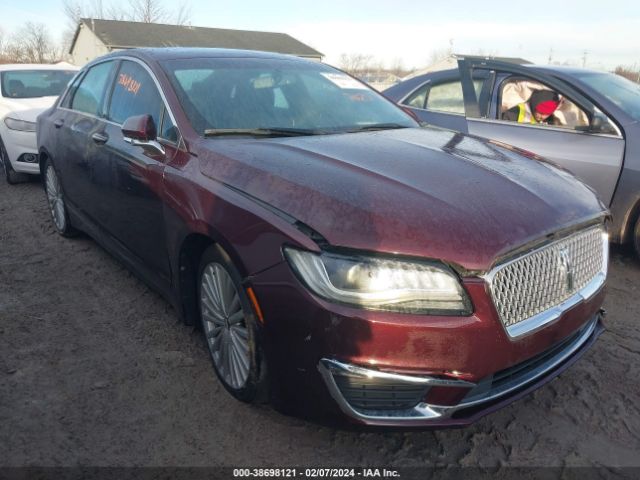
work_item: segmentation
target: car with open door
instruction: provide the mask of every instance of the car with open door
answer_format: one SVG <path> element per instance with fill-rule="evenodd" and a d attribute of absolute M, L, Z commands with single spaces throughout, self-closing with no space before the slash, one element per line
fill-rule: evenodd
<path fill-rule="evenodd" d="M 376 425 L 463 426 L 543 385 L 576 361 L 602 333 L 602 306 L 608 264 L 607 209 L 587 186 L 557 167 L 507 146 L 437 128 L 422 128 L 410 115 L 363 83 L 327 65 L 285 55 L 232 49 L 132 49 L 104 56 L 86 65 L 54 106 L 38 117 L 39 160 L 52 221 L 61 236 L 84 231 L 166 297 L 186 323 L 201 325 L 216 375 L 230 394 L 245 402 L 274 398 L 279 404 L 305 410 L 313 405 L 340 411 L 356 422 Z"/>
<path fill-rule="evenodd" d="M 383 94 L 410 111 L 423 122 L 486 138 L 535 153 L 564 167 L 593 188 L 612 212 L 611 242 L 634 245 L 640 256 L 640 86 L 615 74 L 561 66 L 521 64 L 470 56 L 458 58 L 458 68 L 415 76 L 387 89 Z M 553 124 L 515 122 L 503 119 L 505 111 L 527 101 L 535 90 L 551 90 L 559 94 L 560 104 L 554 114 Z"/>

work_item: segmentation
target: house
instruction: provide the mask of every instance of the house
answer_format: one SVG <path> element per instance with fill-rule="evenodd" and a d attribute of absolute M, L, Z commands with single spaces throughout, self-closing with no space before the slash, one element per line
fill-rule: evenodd
<path fill-rule="evenodd" d="M 69 52 L 73 64 L 80 66 L 102 55 L 119 50 L 144 47 L 195 47 L 258 50 L 294 55 L 318 61 L 322 60 L 322 54 L 309 46 L 286 34 L 280 33 L 237 30 L 122 21 L 82 18 L 77 28 Z"/>

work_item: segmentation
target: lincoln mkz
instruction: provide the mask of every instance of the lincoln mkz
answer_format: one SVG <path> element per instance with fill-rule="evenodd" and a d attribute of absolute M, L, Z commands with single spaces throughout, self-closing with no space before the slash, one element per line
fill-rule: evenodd
<path fill-rule="evenodd" d="M 293 57 L 259 52 L 187 49 L 128 50 L 100 58 L 85 66 L 53 107 L 37 119 L 40 165 L 54 226 L 65 237 L 82 230 L 168 298 L 187 324 L 201 324 L 215 372 L 223 386 L 236 398 L 249 402 L 271 397 L 286 405 L 321 405 L 368 425 L 441 426 L 465 425 L 527 393 L 558 375 L 586 351 L 602 331 L 601 314 L 608 260 L 607 211 L 592 190 L 564 170 L 523 150 L 447 130 L 421 127 L 409 114 L 354 78 L 329 66 Z"/>

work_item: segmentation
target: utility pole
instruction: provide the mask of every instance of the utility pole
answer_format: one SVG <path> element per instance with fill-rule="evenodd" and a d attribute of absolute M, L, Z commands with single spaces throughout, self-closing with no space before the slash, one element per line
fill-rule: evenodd
<path fill-rule="evenodd" d="M 586 67 L 587 59 L 588 55 L 588 51 L 586 50 L 584 50 L 582 60 L 582 66 L 583 68 Z"/>
<path fill-rule="evenodd" d="M 552 64 L 553 58 L 553 54 L 554 52 L 552 46 L 549 51 L 548 62 L 548 64 Z"/>

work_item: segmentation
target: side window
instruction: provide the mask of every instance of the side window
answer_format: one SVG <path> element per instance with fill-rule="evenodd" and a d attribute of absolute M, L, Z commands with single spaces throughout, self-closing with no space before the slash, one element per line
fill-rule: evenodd
<path fill-rule="evenodd" d="M 172 142 L 176 143 L 178 139 L 178 131 L 166 109 L 164 108 L 162 118 L 162 124 L 160 130 L 159 136 L 163 138 Z"/>
<path fill-rule="evenodd" d="M 428 95 L 425 108 L 429 110 L 448 113 L 465 114 L 465 110 L 462 84 L 460 80 L 444 83 L 431 86 Z M 483 80 L 473 80 L 475 92 L 478 97 L 483 85 Z"/>
<path fill-rule="evenodd" d="M 129 61 L 123 61 L 116 75 L 107 118 L 116 123 L 123 124 L 129 117 L 148 114 L 152 116 L 156 126 L 160 131 L 160 123 L 163 104 L 161 97 L 152 78 L 143 66 L 135 62 Z"/>
<path fill-rule="evenodd" d="M 65 96 L 60 102 L 60 106 L 64 108 L 71 108 L 71 102 L 81 80 L 84 72 L 77 75 L 69 87 Z"/>
<path fill-rule="evenodd" d="M 427 92 L 430 86 L 429 82 L 426 83 L 412 93 L 409 97 L 402 102 L 405 105 L 415 108 L 425 108 L 425 103 Z"/>
<path fill-rule="evenodd" d="M 102 105 L 104 98 L 106 87 L 109 80 L 113 62 L 104 62 L 90 68 L 79 84 L 73 95 L 71 103 L 71 109 L 98 116 L 102 113 Z"/>
<path fill-rule="evenodd" d="M 521 77 L 519 78 L 510 78 L 503 82 L 500 89 L 500 98 L 499 118 L 509 121 L 518 121 L 518 116 L 516 111 L 519 105 L 529 103 L 534 92 L 547 91 L 554 91 L 540 82 Z M 557 108 L 542 122 L 538 123 L 573 129 L 580 127 L 587 127 L 589 124 L 589 117 L 585 112 L 568 98 L 562 95 L 558 95 L 559 102 Z"/>

